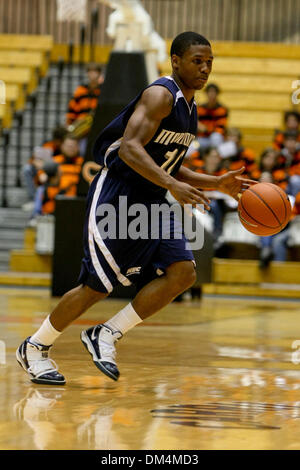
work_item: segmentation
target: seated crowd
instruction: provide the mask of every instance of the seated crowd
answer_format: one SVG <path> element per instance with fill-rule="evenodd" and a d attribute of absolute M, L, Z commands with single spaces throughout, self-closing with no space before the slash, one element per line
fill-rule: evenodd
<path fill-rule="evenodd" d="M 293 205 L 293 217 L 300 214 L 300 115 L 294 111 L 285 112 L 285 130 L 275 130 L 274 139 L 258 158 L 252 149 L 244 146 L 242 132 L 237 128 L 227 127 L 228 117 L 228 109 L 219 102 L 218 97 L 220 91 L 218 86 L 211 83 L 206 87 L 207 101 L 197 106 L 198 116 L 198 132 L 197 137 L 188 150 L 184 165 L 197 172 L 215 175 L 221 175 L 228 171 L 245 167 L 245 176 L 258 181 L 271 182 L 278 185 L 288 194 Z M 76 196 L 86 148 L 87 138 L 92 122 L 86 118 L 92 118 L 97 105 L 103 79 L 101 67 L 90 63 L 87 69 L 87 82 L 77 87 L 70 101 L 66 117 L 66 125 L 54 129 L 52 140 L 34 149 L 34 153 L 23 170 L 26 187 L 31 202 L 23 205 L 25 209 L 33 209 L 31 225 L 34 225 L 35 217 L 40 214 L 53 214 L 55 209 L 55 197 L 59 195 Z M 266 267 L 271 259 L 282 261 L 287 260 L 287 247 L 289 235 L 289 225 L 280 233 L 270 237 L 261 237 L 260 267 Z M 213 218 L 213 235 L 215 243 L 216 253 L 220 244 L 224 215 L 237 209 L 237 202 L 225 195 L 216 191 L 210 191 L 211 209 L 210 213 Z"/>
<path fill-rule="evenodd" d="M 65 125 L 55 128 L 52 133 L 52 140 L 43 143 L 41 147 L 36 147 L 28 162 L 23 169 L 24 181 L 30 201 L 24 204 L 23 209 L 32 211 L 31 226 L 36 225 L 36 215 L 53 214 L 55 210 L 55 199 L 57 195 L 76 196 L 86 149 L 88 134 L 90 130 L 94 113 L 97 106 L 103 80 L 101 67 L 95 64 L 89 64 L 86 69 L 87 75 L 87 81 L 77 87 L 70 99 L 66 116 Z"/>
<path fill-rule="evenodd" d="M 293 208 L 293 218 L 300 214 L 300 115 L 294 111 L 285 112 L 285 130 L 275 130 L 273 142 L 262 153 L 258 159 L 252 149 L 243 146 L 243 137 L 239 129 L 227 127 L 228 110 L 217 99 L 220 90 L 216 85 L 210 84 L 206 87 L 207 101 L 198 105 L 198 133 L 197 138 L 192 144 L 188 152 L 184 164 L 192 170 L 217 176 L 229 171 L 245 167 L 244 176 L 259 181 L 277 184 L 289 195 Z M 211 210 L 210 215 L 213 219 L 213 234 L 216 253 L 220 247 L 224 216 L 227 212 L 237 211 L 237 202 L 223 194 L 216 191 L 208 191 L 208 195 L 211 201 Z M 287 252 L 290 223 L 281 233 L 269 237 L 260 237 L 260 265 L 263 269 L 269 264 L 270 260 L 283 261 L 287 260 Z"/>

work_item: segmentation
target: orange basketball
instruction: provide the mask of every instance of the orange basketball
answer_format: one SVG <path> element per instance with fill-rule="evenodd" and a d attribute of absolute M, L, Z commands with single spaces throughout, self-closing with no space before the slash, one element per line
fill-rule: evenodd
<path fill-rule="evenodd" d="M 290 219 L 291 215 L 291 205 L 288 197 L 282 189 L 276 185 L 271 183 L 257 183 L 246 190 L 239 199 L 238 210 L 240 221 L 247 230 L 257 235 L 262 236 L 274 235 L 282 230 L 286 226 Z"/>

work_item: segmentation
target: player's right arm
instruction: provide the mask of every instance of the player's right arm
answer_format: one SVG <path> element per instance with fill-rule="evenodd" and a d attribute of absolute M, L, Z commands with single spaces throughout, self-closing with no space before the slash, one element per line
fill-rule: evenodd
<path fill-rule="evenodd" d="M 169 190 L 174 197 L 182 204 L 204 204 L 207 209 L 209 200 L 204 196 L 202 192 L 186 183 L 180 182 L 168 174 L 165 170 L 158 166 L 144 148 L 147 143 L 152 139 L 160 125 L 161 121 L 171 113 L 173 104 L 173 96 L 165 87 L 159 86 L 154 86 L 145 90 L 132 115 L 127 124 L 119 151 L 119 155 L 122 160 L 135 171 L 148 180 L 159 186 Z"/>

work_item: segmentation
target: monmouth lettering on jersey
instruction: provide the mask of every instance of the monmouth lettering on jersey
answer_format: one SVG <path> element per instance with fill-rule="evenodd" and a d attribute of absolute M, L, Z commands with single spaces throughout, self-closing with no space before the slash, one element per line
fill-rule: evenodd
<path fill-rule="evenodd" d="M 170 114 L 161 121 L 160 125 L 152 139 L 145 145 L 145 149 L 157 165 L 161 167 L 172 176 L 176 174 L 182 163 L 189 146 L 196 135 L 197 129 L 197 112 L 195 100 L 190 104 L 187 102 L 181 90 L 172 77 L 161 77 L 147 87 L 156 86 L 162 86 L 168 89 L 171 93 L 173 97 L 173 106 Z M 103 167 L 107 167 L 110 171 L 110 176 L 114 175 L 118 178 L 120 178 L 136 188 L 141 189 L 145 198 L 164 198 L 167 191 L 144 178 L 132 169 L 119 157 L 118 153 L 126 126 L 144 90 L 142 90 L 140 94 L 126 106 L 120 114 L 102 131 L 96 140 L 93 151 L 96 162 Z"/>

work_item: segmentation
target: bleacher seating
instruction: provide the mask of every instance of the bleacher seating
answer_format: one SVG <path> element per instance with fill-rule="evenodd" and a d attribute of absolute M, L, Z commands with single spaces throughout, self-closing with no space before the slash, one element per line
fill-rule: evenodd
<path fill-rule="evenodd" d="M 53 46 L 53 40 L 52 36 L 46 35 L 29 35 L 7 34 L 0 34 L 0 49 L 7 50 L 26 51 L 39 51 L 43 52 L 48 55 L 49 55 Z"/>
<path fill-rule="evenodd" d="M 28 94 L 32 93 L 32 92 L 37 85 L 37 78 L 30 68 L 20 67 L 6 67 L 0 66 L 0 75 L 1 79 L 7 84 L 16 84 Z"/>
<path fill-rule="evenodd" d="M 8 105 L 4 104 L 0 104 L 0 127 L 8 128 L 11 126 L 12 120 L 12 107 Z"/>
<path fill-rule="evenodd" d="M 38 75 L 44 76 L 47 72 L 48 64 L 44 57 L 43 53 L 39 51 L 9 51 L 0 49 L 0 66 L 19 67 L 29 67 L 33 69 Z"/>
<path fill-rule="evenodd" d="M 220 101 L 230 109 L 229 126 L 240 128 L 244 135 L 244 144 L 251 147 L 258 153 L 272 142 L 274 129 L 282 127 L 284 111 L 292 109 L 300 109 L 300 107 L 292 104 L 291 95 L 293 91 L 292 82 L 300 77 L 300 46 L 295 45 L 263 43 L 226 42 L 216 41 L 212 43 L 214 58 L 213 71 L 208 81 L 217 83 L 221 87 Z M 160 65 L 163 74 L 171 74 L 170 60 Z M 196 102 L 203 102 L 206 98 L 203 91 L 196 93 Z"/>
<path fill-rule="evenodd" d="M 8 128 L 12 125 L 13 112 L 17 110 L 22 110 L 25 104 L 26 99 L 34 90 L 37 86 L 40 78 L 46 75 L 50 61 L 50 55 L 53 45 L 53 38 L 49 36 L 25 35 L 0 34 L 0 80 L 5 81 L 6 93 L 6 104 L 0 105 L 0 128 Z"/>
<path fill-rule="evenodd" d="M 25 100 L 25 94 L 23 90 L 20 93 L 20 88 L 16 85 L 10 84 L 6 84 L 6 102 L 7 104 L 11 103 L 14 109 L 19 110 L 23 108 Z"/>

